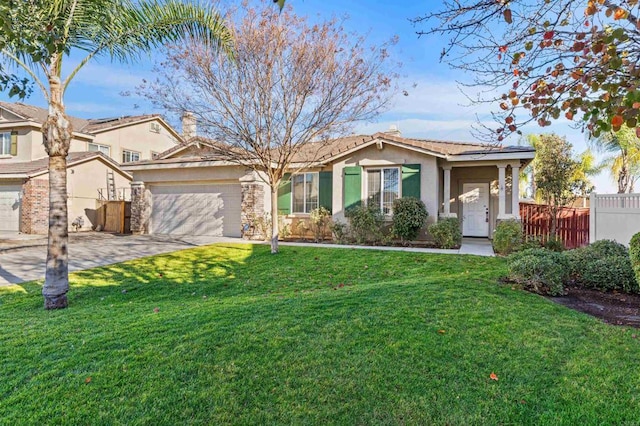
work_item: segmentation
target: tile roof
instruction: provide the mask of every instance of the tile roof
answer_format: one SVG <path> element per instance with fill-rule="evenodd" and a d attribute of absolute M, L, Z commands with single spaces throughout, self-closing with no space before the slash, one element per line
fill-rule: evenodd
<path fill-rule="evenodd" d="M 531 151 L 532 149 L 528 147 L 505 147 L 497 145 L 463 142 L 443 141 L 427 139 L 408 138 L 392 135 L 385 133 L 377 133 L 373 135 L 355 135 L 332 140 L 327 143 L 322 142 L 312 143 L 305 146 L 298 155 L 294 158 L 294 162 L 305 162 L 310 160 L 319 161 L 326 161 L 365 144 L 377 139 L 428 151 L 444 156 L 466 154 L 473 154 L 495 152 L 522 152 Z"/>
<path fill-rule="evenodd" d="M 535 151 L 532 147 L 516 146 L 506 146 L 487 144 L 407 138 L 392 135 L 385 133 L 377 133 L 373 135 L 353 135 L 326 141 L 307 144 L 292 159 L 292 163 L 329 163 L 343 154 L 379 139 L 380 140 L 423 150 L 445 157 L 466 154 L 511 153 Z M 223 151 L 227 151 L 234 148 L 225 144 L 201 137 L 196 137 L 185 143 L 171 148 L 158 155 L 158 159 L 152 160 L 145 160 L 133 163 L 127 163 L 127 165 L 162 164 L 177 163 L 195 161 L 206 161 L 225 160 Z M 187 157 L 170 158 L 171 154 L 190 146 L 196 145 L 201 142 L 197 154 Z"/>
<path fill-rule="evenodd" d="M 4 163 L 0 162 L 0 179 L 5 175 L 14 175 L 18 174 L 31 175 L 48 170 L 49 159 L 47 156 L 39 159 L 27 162 L 14 162 Z M 114 162 L 110 158 L 99 152 L 70 152 L 67 157 L 67 163 L 69 167 L 80 161 L 95 157 L 101 157 L 112 163 Z"/>
<path fill-rule="evenodd" d="M 162 117 L 158 114 L 150 114 L 146 115 L 128 116 L 110 118 L 88 119 L 78 118 L 80 117 L 68 116 L 74 131 L 82 133 L 92 133 L 127 124 L 142 121 L 153 118 Z M 47 109 L 25 104 L 20 102 L 13 103 L 7 102 L 0 102 L 0 107 L 26 119 L 40 123 L 44 123 L 48 115 Z"/>

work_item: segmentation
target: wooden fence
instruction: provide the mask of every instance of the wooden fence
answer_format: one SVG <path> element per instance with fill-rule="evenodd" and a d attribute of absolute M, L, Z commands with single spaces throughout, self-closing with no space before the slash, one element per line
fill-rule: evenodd
<path fill-rule="evenodd" d="M 556 235 L 568 249 L 584 246 L 589 244 L 590 212 L 589 208 L 576 208 L 560 207 Z M 546 205 L 524 203 L 520 203 L 520 215 L 522 219 L 523 226 L 523 230 L 526 236 L 539 238 L 545 242 L 549 237 L 551 223 L 550 206 Z"/>
<path fill-rule="evenodd" d="M 126 233 L 130 233 L 131 202 L 123 201 L 99 201 L 100 206 L 98 209 L 98 213 L 99 223 L 102 227 L 104 231 L 124 234 Z"/>

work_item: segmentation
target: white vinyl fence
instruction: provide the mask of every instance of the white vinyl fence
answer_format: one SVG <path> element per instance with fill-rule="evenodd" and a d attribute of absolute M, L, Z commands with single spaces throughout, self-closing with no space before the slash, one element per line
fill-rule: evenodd
<path fill-rule="evenodd" d="M 640 194 L 600 194 L 592 193 L 590 200 L 590 227 L 589 231 L 591 243 L 600 240 L 607 239 L 614 240 L 628 246 L 632 236 L 640 231 Z"/>

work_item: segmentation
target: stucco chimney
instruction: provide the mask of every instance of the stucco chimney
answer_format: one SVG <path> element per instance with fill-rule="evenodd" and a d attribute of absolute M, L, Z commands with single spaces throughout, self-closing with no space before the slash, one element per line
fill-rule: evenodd
<path fill-rule="evenodd" d="M 396 124 L 391 124 L 388 130 L 383 133 L 389 134 L 388 135 L 400 137 L 401 136 L 401 132 Z"/>
<path fill-rule="evenodd" d="M 189 140 L 191 138 L 195 137 L 197 133 L 197 123 L 195 115 L 189 111 L 185 111 L 182 115 L 182 135 L 185 140 Z"/>

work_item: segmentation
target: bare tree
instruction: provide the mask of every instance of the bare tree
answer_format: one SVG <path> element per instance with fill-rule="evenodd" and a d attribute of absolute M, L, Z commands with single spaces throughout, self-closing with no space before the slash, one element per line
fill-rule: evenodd
<path fill-rule="evenodd" d="M 278 223 L 277 192 L 286 172 L 300 170 L 315 162 L 329 139 L 347 133 L 356 121 L 371 119 L 383 111 L 392 94 L 392 81 L 396 74 L 387 49 L 395 40 L 378 47 L 367 46 L 365 38 L 346 32 L 336 19 L 312 25 L 304 18 L 295 15 L 289 6 L 280 11 L 267 7 L 256 9 L 245 5 L 230 18 L 235 22 L 233 60 L 198 42 L 169 49 L 167 61 L 157 67 L 158 79 L 140 88 L 140 92 L 159 106 L 172 113 L 193 112 L 206 136 L 221 143 L 215 144 L 215 157 L 253 169 L 270 188 L 272 225 L 271 236 L 271 252 L 278 252 Z"/>
<path fill-rule="evenodd" d="M 500 140 L 532 120 L 544 127 L 560 117 L 573 121 L 593 136 L 611 130 L 618 131 L 624 123 L 635 129 L 640 115 L 640 97 L 637 90 L 640 73 L 640 25 L 637 0 L 444 0 L 442 9 L 413 20 L 418 25 L 430 24 L 432 29 L 421 29 L 420 34 L 436 34 L 450 37 L 440 57 L 453 67 L 473 74 L 475 80 L 471 85 L 482 89 L 477 101 L 493 103 L 497 128 L 484 128 L 486 136 Z"/>

